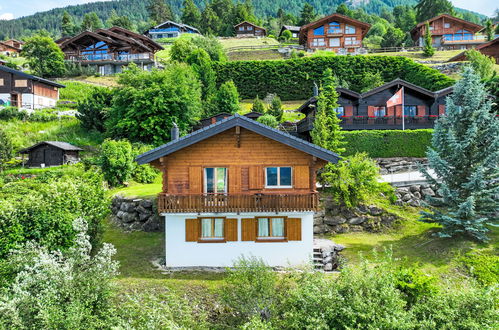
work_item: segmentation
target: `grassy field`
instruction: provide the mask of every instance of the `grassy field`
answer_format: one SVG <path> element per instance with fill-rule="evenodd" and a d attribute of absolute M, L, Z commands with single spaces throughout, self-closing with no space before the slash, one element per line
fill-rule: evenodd
<path fill-rule="evenodd" d="M 445 62 L 451 58 L 461 53 L 463 50 L 449 50 L 445 51 L 436 51 L 433 57 L 425 57 L 423 52 L 397 52 L 375 53 L 369 54 L 369 56 L 401 56 L 410 58 L 416 60 L 432 61 Z"/>
<path fill-rule="evenodd" d="M 280 60 L 285 58 L 283 54 L 280 53 L 275 50 L 269 49 L 263 50 L 257 49 L 259 50 L 249 50 L 233 52 L 228 53 L 227 58 L 228 56 L 229 61 L 235 61 L 264 60 Z"/>
<path fill-rule="evenodd" d="M 276 45 L 280 44 L 279 43 L 276 39 L 270 38 L 237 38 L 233 37 L 235 38 L 220 38 L 219 40 L 225 49 L 230 48 L 236 47 L 253 46 Z"/>
<path fill-rule="evenodd" d="M 163 176 L 159 175 L 154 182 L 150 184 L 140 184 L 135 182 L 131 182 L 129 186 L 124 188 L 123 187 L 110 190 L 109 192 L 110 196 L 119 195 L 126 197 L 153 197 L 157 195 L 162 189 L 162 177 Z"/>
<path fill-rule="evenodd" d="M 283 108 L 285 111 L 283 117 L 283 121 L 288 121 L 295 122 L 300 120 L 305 116 L 301 113 L 292 111 L 290 110 L 295 110 L 301 106 L 305 101 L 299 100 L 295 101 L 282 101 Z M 250 112 L 254 100 L 241 100 L 240 105 L 241 109 L 239 113 L 244 114 Z"/>

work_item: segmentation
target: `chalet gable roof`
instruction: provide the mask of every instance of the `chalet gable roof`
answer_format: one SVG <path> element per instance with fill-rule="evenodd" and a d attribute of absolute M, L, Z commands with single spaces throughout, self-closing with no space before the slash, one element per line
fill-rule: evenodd
<path fill-rule="evenodd" d="M 13 74 L 14 75 L 26 78 L 30 80 L 36 81 L 42 83 L 59 88 L 64 88 L 65 86 L 61 84 L 36 76 L 17 70 L 11 68 L 3 65 L 0 65 L 0 71 L 2 71 Z"/>
<path fill-rule="evenodd" d="M 266 29 L 262 27 L 247 21 L 244 21 L 238 24 L 234 25 L 234 28 L 236 28 L 241 25 L 246 24 L 250 25 L 256 28 L 262 29 L 262 30 L 266 31 Z"/>
<path fill-rule="evenodd" d="M 483 28 L 483 26 L 476 24 L 448 14 L 441 14 L 437 16 L 436 16 L 418 24 L 411 30 L 411 34 L 415 34 L 417 30 L 426 24 L 427 22 L 430 23 L 441 18 L 446 18 L 446 19 L 461 23 L 468 26 L 473 32 L 477 32 Z"/>
<path fill-rule="evenodd" d="M 180 28 L 187 28 L 195 31 L 199 33 L 200 33 L 198 29 L 194 27 L 183 23 L 179 23 L 169 20 L 166 21 L 153 27 L 153 29 L 157 29 L 160 28 L 165 25 L 170 24 L 176 26 Z"/>
<path fill-rule="evenodd" d="M 237 114 L 201 129 L 193 132 L 140 155 L 136 159 L 137 163 L 142 164 L 150 163 L 155 160 L 173 153 L 184 148 L 223 132 L 234 127 L 239 126 L 261 135 L 299 150 L 329 162 L 337 163 L 340 158 L 337 154 L 299 138 L 257 122 L 253 120 Z"/>
<path fill-rule="evenodd" d="M 493 45 L 497 43 L 499 43 L 499 37 L 496 38 L 486 43 L 479 45 L 475 47 L 475 50 L 479 50 Z M 464 51 L 453 57 L 448 60 L 447 62 L 460 61 L 464 61 L 466 60 L 465 51 Z"/>
<path fill-rule="evenodd" d="M 71 38 L 64 40 L 60 45 L 61 49 L 62 49 L 70 44 L 75 43 L 76 43 L 81 40 L 86 38 L 94 40 L 102 41 L 110 45 L 117 45 L 115 44 L 123 45 L 122 41 L 120 39 L 120 41 L 113 39 L 108 36 L 90 31 L 84 31 L 79 34 Z"/>
<path fill-rule="evenodd" d="M 37 147 L 45 144 L 50 145 L 59 149 L 66 151 L 82 151 L 84 150 L 71 144 L 66 142 L 54 141 L 42 141 L 30 147 L 20 150 L 19 153 L 27 153 L 31 150 L 37 148 Z"/>
<path fill-rule="evenodd" d="M 311 28 L 315 28 L 335 19 L 338 20 L 343 21 L 347 23 L 365 28 L 366 28 L 366 30 L 363 35 L 365 35 L 371 26 L 369 23 L 366 23 L 338 13 L 334 13 L 334 14 L 327 16 L 315 21 L 301 27 L 300 32 L 300 33 L 304 33 L 306 31 Z"/>
<path fill-rule="evenodd" d="M 123 35 L 127 37 L 137 39 L 135 40 L 140 40 L 145 44 L 153 48 L 155 48 L 155 50 L 160 50 L 164 49 L 164 48 L 153 40 L 144 35 L 116 26 L 111 27 L 107 30 L 109 31 Z"/>
<path fill-rule="evenodd" d="M 399 85 L 416 91 L 422 94 L 426 95 L 430 97 L 435 97 L 435 93 L 424 88 L 408 82 L 404 80 L 400 79 L 396 79 L 383 85 L 361 94 L 361 98 L 364 98 L 375 94 L 379 92 L 394 86 Z"/>
<path fill-rule="evenodd" d="M 22 50 L 20 49 L 15 47 L 5 42 L 0 41 L 0 44 L 13 50 L 17 52 L 19 52 Z"/>

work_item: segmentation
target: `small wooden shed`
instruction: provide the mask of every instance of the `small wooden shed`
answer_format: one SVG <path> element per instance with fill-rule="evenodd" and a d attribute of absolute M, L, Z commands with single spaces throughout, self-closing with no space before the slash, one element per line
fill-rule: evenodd
<path fill-rule="evenodd" d="M 25 166 L 32 167 L 44 167 L 78 163 L 80 160 L 79 152 L 84 150 L 80 148 L 65 142 L 53 141 L 42 141 L 28 148 L 19 151 L 20 154 L 28 154 L 28 160 Z"/>

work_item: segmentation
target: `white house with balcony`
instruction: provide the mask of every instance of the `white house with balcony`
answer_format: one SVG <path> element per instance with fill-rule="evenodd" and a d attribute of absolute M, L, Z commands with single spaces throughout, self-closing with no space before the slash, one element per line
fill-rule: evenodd
<path fill-rule="evenodd" d="M 176 38 L 185 33 L 192 34 L 200 34 L 199 30 L 189 25 L 181 23 L 177 23 L 172 21 L 166 21 L 146 31 L 145 35 L 153 40 L 169 38 Z"/>

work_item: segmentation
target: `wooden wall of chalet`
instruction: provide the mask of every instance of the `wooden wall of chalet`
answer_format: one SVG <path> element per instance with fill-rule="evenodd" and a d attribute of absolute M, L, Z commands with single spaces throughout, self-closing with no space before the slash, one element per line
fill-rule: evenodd
<path fill-rule="evenodd" d="M 363 34 L 363 30 L 366 29 L 362 27 L 353 23 L 346 23 L 336 18 L 333 18 L 323 23 L 324 29 L 324 35 L 314 35 L 314 30 L 320 27 L 321 25 L 317 26 L 313 28 L 309 28 L 306 32 L 307 38 L 306 37 L 307 43 L 306 47 L 312 49 L 323 49 L 328 48 L 332 49 L 347 48 L 358 48 L 362 46 Z M 345 32 L 345 25 L 355 26 L 355 34 L 347 34 L 343 33 L 339 34 L 328 34 L 329 23 L 337 20 L 340 24 L 340 29 Z M 317 47 L 313 45 L 313 38 L 325 38 L 325 46 Z M 360 41 L 358 45 L 345 45 L 345 37 L 355 37 L 356 41 Z M 332 38 L 340 38 L 340 43 L 339 47 L 330 47 L 329 40 Z"/>
<path fill-rule="evenodd" d="M 163 192 L 171 194 L 203 194 L 203 179 L 204 167 L 224 167 L 228 169 L 228 194 L 234 194 L 276 193 L 297 194 L 309 193 L 315 190 L 315 172 L 317 168 L 325 165 L 324 161 L 318 160 L 314 163 L 313 156 L 240 127 L 239 148 L 237 142 L 236 128 L 233 128 L 167 156 L 162 165 L 159 160 L 152 164 L 165 172 L 163 186 Z M 264 189 L 265 176 L 264 171 L 267 166 L 292 166 L 293 189 Z"/>
<path fill-rule="evenodd" d="M 35 95 L 46 97 L 53 99 L 57 99 L 58 97 L 58 90 L 56 87 L 48 85 L 38 82 L 33 82 L 33 90 Z"/>
<path fill-rule="evenodd" d="M 19 93 L 32 93 L 33 83 L 32 81 L 24 77 L 19 77 L 12 74 L 8 72 L 0 71 L 0 93 L 10 93 L 14 92 Z"/>

